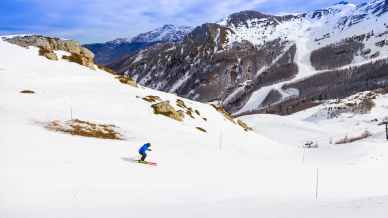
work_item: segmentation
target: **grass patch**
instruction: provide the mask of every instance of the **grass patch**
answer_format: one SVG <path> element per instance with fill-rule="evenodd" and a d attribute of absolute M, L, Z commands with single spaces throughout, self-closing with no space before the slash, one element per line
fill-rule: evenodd
<path fill-rule="evenodd" d="M 123 136 L 116 130 L 119 128 L 114 125 L 106 124 L 98 124 L 77 119 L 73 119 L 65 122 L 59 121 L 53 121 L 45 124 L 44 127 L 49 130 L 54 131 L 61 132 L 73 135 L 96 138 L 105 139 L 119 140 L 123 140 Z"/>

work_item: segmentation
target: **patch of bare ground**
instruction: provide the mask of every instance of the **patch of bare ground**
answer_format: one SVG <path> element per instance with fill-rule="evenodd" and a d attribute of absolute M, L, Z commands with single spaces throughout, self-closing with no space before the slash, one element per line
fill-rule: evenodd
<path fill-rule="evenodd" d="M 124 140 L 124 137 L 118 131 L 119 128 L 117 126 L 109 124 L 99 124 L 81 120 L 77 119 L 65 121 L 53 121 L 43 124 L 45 128 L 52 131 L 61 132 L 73 135 L 96 138 L 105 139 L 120 140 Z"/>
<path fill-rule="evenodd" d="M 31 90 L 23 90 L 21 91 L 20 92 L 20 93 L 25 94 L 34 94 L 35 92 Z"/>

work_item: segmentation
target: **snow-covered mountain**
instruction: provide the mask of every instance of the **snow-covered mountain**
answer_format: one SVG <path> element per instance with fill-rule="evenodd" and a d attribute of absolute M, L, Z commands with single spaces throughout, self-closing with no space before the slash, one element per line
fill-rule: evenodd
<path fill-rule="evenodd" d="M 157 43 L 178 42 L 182 40 L 192 29 L 192 27 L 184 26 L 164 25 L 164 26 L 148 32 L 140 34 L 132 38 L 120 38 L 110 41 L 103 43 L 86 44 L 84 46 L 93 51 L 95 55 L 95 60 L 97 64 L 106 65 L 110 64 L 113 62 L 118 61 L 124 57 L 132 54 L 140 50 L 151 46 Z"/>
<path fill-rule="evenodd" d="M 69 47 L 54 47 L 49 51 L 56 54 L 57 60 L 49 60 L 43 49 L 27 45 L 50 41 L 52 45 L 65 44 L 58 39 L 56 44 L 46 37 L 27 37 L 14 43 L 24 42 L 23 47 L 0 40 L 0 217 L 14 218 L 91 217 L 126 217 L 139 216 L 143 218 L 166 217 L 219 217 L 228 218 L 237 217 L 332 218 L 385 218 L 388 210 L 388 177 L 386 173 L 388 164 L 388 149 L 385 139 L 384 127 L 376 125 L 388 115 L 388 96 L 386 90 L 363 92 L 340 101 L 331 101 L 303 112 L 286 117 L 270 115 L 252 115 L 241 118 L 255 131 L 244 131 L 239 121 L 221 113 L 222 109 L 137 85 L 128 78 L 111 74 L 103 70 L 78 64 L 75 58 L 62 58 L 72 56 Z M 153 143 L 147 159 L 158 163 L 157 167 L 138 164 L 132 160 L 138 158 L 138 148 L 145 142 Z M 304 145 L 307 139 L 313 141 L 312 145 Z"/>
<path fill-rule="evenodd" d="M 139 36 L 133 37 L 130 41 L 130 42 L 135 43 L 144 43 L 165 42 L 178 42 L 182 40 L 189 33 L 193 30 L 193 28 L 188 26 L 177 26 L 169 24 L 170 25 L 164 25 L 164 26 L 148 32 L 137 35 Z"/>
<path fill-rule="evenodd" d="M 183 41 L 176 43 L 165 43 L 142 50 L 120 62 L 110 65 L 118 72 L 132 76 L 141 84 L 157 89 L 176 93 L 181 96 L 205 102 L 216 100 L 221 102 L 227 110 L 238 115 L 251 113 L 266 112 L 282 114 L 292 113 L 315 104 L 317 99 L 342 98 L 361 91 L 382 87 L 386 85 L 385 71 L 387 67 L 388 49 L 388 2 L 384 0 L 372 0 L 365 3 L 356 5 L 346 2 L 341 2 L 326 8 L 313 11 L 298 15 L 276 16 L 265 14 L 255 11 L 245 11 L 233 14 L 217 23 L 205 24 L 194 29 Z"/>

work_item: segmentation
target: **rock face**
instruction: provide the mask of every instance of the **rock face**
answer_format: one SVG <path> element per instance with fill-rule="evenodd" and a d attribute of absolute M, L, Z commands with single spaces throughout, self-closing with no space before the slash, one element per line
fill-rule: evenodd
<path fill-rule="evenodd" d="M 251 91 L 261 86 L 275 83 L 284 79 L 293 77 L 296 74 L 297 68 L 292 62 L 295 54 L 295 47 L 290 43 L 275 40 L 262 47 L 258 47 L 247 41 L 236 43 L 227 49 L 223 48 L 226 42 L 226 36 L 231 30 L 216 24 L 204 24 L 196 29 L 186 37 L 182 43 L 170 43 L 160 44 L 145 50 L 120 63 L 110 66 L 115 70 L 122 73 L 126 73 L 143 85 L 169 92 L 174 92 L 181 96 L 205 102 L 220 99 L 224 99 L 234 90 L 238 88 L 243 88 L 243 92 L 238 94 L 240 98 L 235 100 L 231 99 L 227 107 L 234 107 L 230 104 L 236 104 L 244 102 Z M 266 66 L 272 66 L 263 70 L 263 74 L 256 73 Z M 272 65 L 273 60 L 278 57 L 276 63 Z"/>
<path fill-rule="evenodd" d="M 59 50 L 69 52 L 71 55 L 65 58 L 73 62 L 75 62 L 88 67 L 95 70 L 95 65 L 93 61 L 95 55 L 91 51 L 86 48 L 82 47 L 77 41 L 69 40 L 63 40 L 58 38 L 54 38 L 43 36 L 32 35 L 30 36 L 17 36 L 12 38 L 4 39 L 8 42 L 14 44 L 24 47 L 34 46 L 39 48 L 39 54 L 51 60 L 57 60 L 59 59 L 55 52 Z"/>

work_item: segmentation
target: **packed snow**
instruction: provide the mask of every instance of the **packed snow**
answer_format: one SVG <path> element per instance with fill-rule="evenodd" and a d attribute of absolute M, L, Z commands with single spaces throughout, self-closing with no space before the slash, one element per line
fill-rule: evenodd
<path fill-rule="evenodd" d="M 25 217 L 37 218 L 52 217 L 253 217 L 364 217 L 383 218 L 388 212 L 388 175 L 386 177 L 388 148 L 383 135 L 384 129 L 365 122 L 373 117 L 380 118 L 388 109 L 387 96 L 379 96 L 376 108 L 369 114 L 325 120 L 306 121 L 307 117 L 320 109 L 314 108 L 304 114 L 298 114 L 288 117 L 265 115 L 248 116 L 242 119 L 255 129 L 247 132 L 227 119 L 209 105 L 182 99 L 191 107 L 198 110 L 204 119 L 186 117 L 182 123 L 163 116 L 154 114 L 149 102 L 143 101 L 142 97 L 153 95 L 174 103 L 178 96 L 141 87 L 137 88 L 122 84 L 111 75 L 103 71 L 90 69 L 64 60 L 51 61 L 39 56 L 37 48 L 23 48 L 0 41 L 0 138 L 0 217 L 14 218 Z M 126 140 L 108 140 L 84 137 L 49 131 L 41 126 L 38 122 L 66 121 L 74 118 L 99 123 L 116 125 Z M 370 127 L 373 137 L 350 144 L 338 145 L 330 144 L 330 137 L 347 133 L 357 126 L 356 120 Z M 135 164 L 131 159 L 138 158 L 137 149 L 146 142 L 152 142 L 152 151 L 147 159 L 158 163 L 157 167 Z M 306 140 L 318 141 L 319 147 L 315 149 L 307 149 L 302 146 Z M 35 94 L 22 94 L 21 90 L 33 90 Z M 195 127 L 205 128 L 207 133 L 199 131 Z"/>

